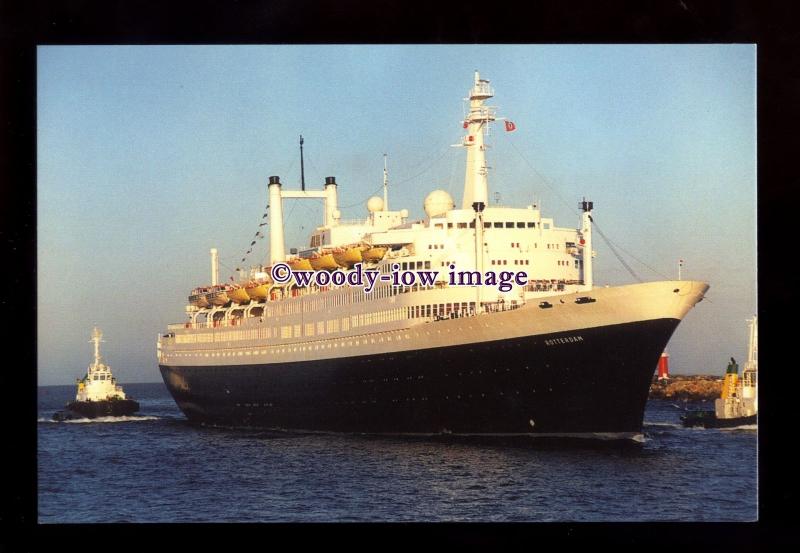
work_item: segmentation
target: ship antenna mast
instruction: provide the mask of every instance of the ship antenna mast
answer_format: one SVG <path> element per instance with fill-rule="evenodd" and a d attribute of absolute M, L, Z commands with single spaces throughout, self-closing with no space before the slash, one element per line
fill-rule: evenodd
<path fill-rule="evenodd" d="M 383 183 L 383 193 L 384 197 L 383 210 L 387 211 L 389 210 L 388 205 L 388 182 L 387 159 L 387 154 L 384 153 L 384 160 Z"/>
<path fill-rule="evenodd" d="M 303 152 L 303 145 L 304 141 L 302 135 L 300 135 L 300 139 L 299 142 L 300 146 L 301 168 L 301 191 L 305 191 L 304 173 Z"/>
<path fill-rule="evenodd" d="M 96 325 L 93 329 L 92 336 L 90 342 L 94 342 L 94 362 L 92 367 L 95 368 L 102 364 L 102 359 L 100 353 L 99 345 L 102 340 L 103 335 L 100 329 Z"/>
<path fill-rule="evenodd" d="M 470 108 L 463 125 L 468 132 L 461 143 L 467 150 L 466 172 L 462 208 L 469 209 L 473 207 L 473 203 L 477 202 L 488 205 L 488 168 L 486 163 L 484 138 L 489 123 L 495 121 L 495 107 L 483 105 L 485 101 L 494 96 L 494 92 L 491 88 L 488 80 L 481 79 L 477 69 L 474 74 L 474 82 L 473 87 L 469 92 Z"/>
<path fill-rule="evenodd" d="M 757 366 L 758 352 L 758 334 L 757 317 L 755 314 L 750 321 L 750 331 L 748 353 L 748 360 L 747 364 L 749 368 L 753 368 Z"/>

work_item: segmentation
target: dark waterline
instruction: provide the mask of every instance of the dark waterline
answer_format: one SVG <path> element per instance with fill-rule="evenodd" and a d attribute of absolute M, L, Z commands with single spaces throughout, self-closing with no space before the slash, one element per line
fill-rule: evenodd
<path fill-rule="evenodd" d="M 141 403 L 141 411 L 134 417 L 52 423 L 51 415 L 74 397 L 74 386 L 40 387 L 38 409 L 38 518 L 41 523 L 128 522 L 236 522 L 563 521 L 753 521 L 757 519 L 757 432 L 751 429 L 719 430 L 683 429 L 678 422 L 683 405 L 653 399 L 646 407 L 644 445 L 632 447 L 598 447 L 588 444 L 535 445 L 515 443 L 484 443 L 472 440 L 409 439 L 337 435 L 293 434 L 189 426 L 162 384 L 125 384 L 125 392 Z"/>

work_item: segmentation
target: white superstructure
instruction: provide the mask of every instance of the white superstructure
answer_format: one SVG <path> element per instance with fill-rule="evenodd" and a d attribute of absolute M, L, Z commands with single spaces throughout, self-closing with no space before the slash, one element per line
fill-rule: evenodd
<path fill-rule="evenodd" d="M 686 281 L 593 290 L 592 267 L 592 201 L 582 201 L 579 227 L 559 227 L 534 204 L 519 208 L 488 205 L 488 171 L 485 152 L 485 135 L 489 124 L 496 119 L 495 110 L 484 102 L 494 95 L 488 81 L 475 72 L 473 86 L 469 93 L 470 109 L 463 126 L 467 130 L 461 144 L 466 150 L 466 174 L 460 210 L 447 192 L 435 189 L 424 199 L 425 218 L 409 221 L 407 209 L 389 211 L 386 190 L 388 175 L 384 163 L 384 198 L 370 197 L 366 220 L 344 222 L 338 209 L 338 186 L 334 177 L 326 177 L 324 190 L 283 191 L 278 175 L 269 177 L 270 241 L 270 265 L 280 262 L 298 263 L 324 256 L 337 249 L 360 248 L 364 256 L 363 265 L 387 274 L 394 270 L 439 270 L 435 285 L 394 286 L 380 281 L 371 294 L 358 287 L 277 285 L 267 278 L 270 266 L 254 267 L 250 278 L 264 282 L 269 292 L 263 300 L 217 305 L 191 298 L 186 323 L 169 325 L 167 333 L 158 336 L 158 361 L 163 364 L 201 364 L 278 362 L 306 356 L 337 355 L 340 347 L 368 352 L 373 346 L 380 351 L 383 340 L 398 340 L 382 333 L 402 333 L 425 323 L 518 309 L 526 305 L 536 309 L 540 321 L 551 320 L 545 313 L 556 302 L 553 331 L 572 328 L 578 324 L 606 325 L 649 316 L 659 311 L 674 309 L 675 318 L 685 315 L 687 295 L 702 294 L 701 283 Z M 285 254 L 283 206 L 284 198 L 322 198 L 325 202 L 323 223 L 313 231 L 307 248 L 300 249 L 297 255 Z M 451 268 L 468 282 L 472 271 L 526 272 L 524 284 L 513 282 L 510 291 L 500 291 L 497 286 L 453 286 L 448 281 Z M 614 303 L 594 304 L 599 294 L 625 302 L 625 313 Z M 655 288 L 669 290 L 668 305 L 653 296 Z M 355 270 L 342 265 L 332 270 L 348 273 Z M 488 335 L 482 324 L 479 334 Z"/>
<path fill-rule="evenodd" d="M 113 376 L 110 367 L 102 362 L 102 358 L 100 354 L 100 344 L 103 334 L 99 328 L 94 327 L 90 343 L 94 343 L 94 360 L 88 367 L 86 376 L 82 379 L 78 379 L 78 389 L 76 397 L 76 401 L 100 401 L 112 399 L 125 399 L 126 397 L 121 386 L 116 384 L 116 380 Z"/>

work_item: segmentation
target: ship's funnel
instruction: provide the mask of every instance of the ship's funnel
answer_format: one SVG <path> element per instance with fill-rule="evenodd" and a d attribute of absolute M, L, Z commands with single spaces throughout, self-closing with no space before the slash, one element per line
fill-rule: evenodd
<path fill-rule="evenodd" d="M 211 284 L 216 286 L 219 282 L 219 272 L 218 251 L 215 247 L 210 249 L 211 263 Z"/>
<path fill-rule="evenodd" d="M 269 205 L 271 218 L 270 227 L 270 264 L 285 261 L 285 248 L 283 230 L 282 199 L 281 192 L 281 184 L 278 176 L 270 176 L 268 189 Z"/>
<path fill-rule="evenodd" d="M 325 225 L 331 227 L 337 224 L 338 216 L 338 186 L 333 175 L 325 178 L 324 194 L 325 192 Z"/>

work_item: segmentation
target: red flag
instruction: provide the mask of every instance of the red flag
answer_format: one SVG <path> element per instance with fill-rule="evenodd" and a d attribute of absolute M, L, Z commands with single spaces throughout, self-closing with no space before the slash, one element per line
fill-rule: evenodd
<path fill-rule="evenodd" d="M 516 125 L 511 121 L 506 119 L 505 124 L 505 130 L 508 132 L 514 131 L 516 129 Z"/>
<path fill-rule="evenodd" d="M 463 128 L 466 129 L 467 129 L 469 125 L 467 121 L 464 121 L 463 124 Z"/>

